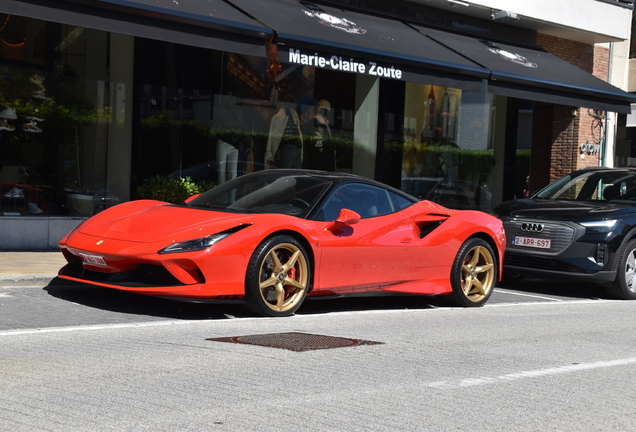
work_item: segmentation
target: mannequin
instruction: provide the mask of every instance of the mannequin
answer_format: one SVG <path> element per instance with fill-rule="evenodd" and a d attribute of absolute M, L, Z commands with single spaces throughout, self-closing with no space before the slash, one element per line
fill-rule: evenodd
<path fill-rule="evenodd" d="M 455 139 L 455 117 L 457 101 L 457 97 L 449 93 L 445 89 L 442 99 L 441 113 L 442 117 L 441 136 L 449 143 Z"/>
<path fill-rule="evenodd" d="M 245 169 L 247 153 L 250 149 L 245 145 L 242 133 L 246 128 L 246 123 L 243 115 L 243 111 L 236 105 L 236 97 L 230 95 L 226 96 L 216 95 L 214 107 L 214 126 L 230 131 L 237 131 L 225 136 L 226 141 L 219 139 L 217 140 L 216 153 L 218 165 L 218 182 L 219 184 L 243 174 Z"/>
<path fill-rule="evenodd" d="M 301 168 L 303 159 L 303 140 L 298 113 L 294 108 L 288 107 L 281 107 L 277 113 L 271 118 L 270 129 L 265 156 L 265 162 L 273 165 L 279 168 Z"/>
<path fill-rule="evenodd" d="M 433 140 L 431 139 L 435 136 L 436 124 L 436 96 L 434 90 L 434 86 L 431 86 L 427 101 L 425 103 L 425 112 L 424 125 L 422 131 L 421 138 L 422 136 L 422 142 L 428 142 Z"/>
<path fill-rule="evenodd" d="M 314 147 L 312 153 L 312 161 L 313 168 L 319 169 L 336 170 L 336 151 L 334 146 L 333 155 L 333 161 L 330 161 L 330 156 L 325 151 L 324 144 L 324 140 L 332 137 L 331 130 L 330 131 L 328 116 L 331 109 L 331 104 L 325 99 L 319 101 L 316 113 L 313 117 L 313 127 Z"/>
<path fill-rule="evenodd" d="M 218 184 L 220 184 L 237 177 L 237 171 L 239 151 L 237 148 L 230 144 L 219 139 L 217 143 L 218 178 Z"/>

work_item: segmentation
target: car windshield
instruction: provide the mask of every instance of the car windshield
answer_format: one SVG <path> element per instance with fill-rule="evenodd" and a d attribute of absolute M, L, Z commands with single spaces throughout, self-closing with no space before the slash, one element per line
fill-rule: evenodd
<path fill-rule="evenodd" d="M 627 204 L 632 204 L 636 203 L 636 172 L 613 170 L 606 171 L 584 171 L 573 173 L 558 180 L 538 193 L 532 198 L 539 199 L 564 200 L 618 202 L 624 202 Z"/>
<path fill-rule="evenodd" d="M 204 193 L 187 203 L 188 206 L 240 213 L 274 213 L 305 217 L 328 188 L 331 183 L 329 180 L 312 176 L 275 170 L 268 170 L 242 176 L 224 183 Z"/>

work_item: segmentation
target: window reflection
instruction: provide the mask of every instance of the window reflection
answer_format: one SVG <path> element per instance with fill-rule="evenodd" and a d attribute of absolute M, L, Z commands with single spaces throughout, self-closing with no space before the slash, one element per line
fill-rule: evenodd
<path fill-rule="evenodd" d="M 399 183 L 394 185 L 420 199 L 430 200 L 450 208 L 479 210 L 489 212 L 492 208 L 492 194 L 489 185 L 494 165 L 493 139 L 490 135 L 491 113 L 488 95 L 456 89 L 415 83 L 405 83 L 401 89 L 393 84 L 391 93 L 403 92 L 403 108 L 394 103 L 390 108 L 398 113 L 404 112 L 400 133 L 389 127 L 385 128 L 384 164 L 385 176 L 384 181 L 393 184 L 394 173 L 399 173 Z M 396 120 L 387 116 L 387 125 L 392 126 Z"/>
<path fill-rule="evenodd" d="M 147 198 L 180 201 L 186 196 L 204 191 L 251 172 L 282 168 L 302 168 L 355 173 L 377 178 L 424 199 L 432 199 L 450 207 L 489 210 L 493 176 L 496 108 L 487 94 L 388 79 L 377 80 L 360 75 L 278 62 L 275 45 L 264 45 L 262 58 L 139 38 L 77 27 L 0 14 L 6 33 L 1 34 L 13 49 L 0 51 L 0 215 L 42 215 L 89 216 L 128 199 Z M 378 119 L 376 88 L 390 88 L 388 104 L 381 104 Z M 376 147 L 378 121 L 385 136 L 384 149 Z M 434 194 L 423 194 L 432 183 Z"/>
<path fill-rule="evenodd" d="M 118 194 L 108 189 L 105 160 L 108 143 L 106 128 L 111 119 L 111 111 L 107 103 L 108 84 L 105 64 L 107 57 L 107 33 L 10 15 L 0 14 L 0 22 L 4 23 L 0 58 L 0 215 L 16 216 L 69 215 L 90 215 L 117 202 Z M 93 56 L 101 57 L 98 62 Z"/>
<path fill-rule="evenodd" d="M 189 177 L 192 182 L 211 187 L 251 172 L 279 168 L 301 168 L 351 172 L 353 157 L 353 114 L 355 106 L 355 75 L 329 72 L 308 67 L 278 63 L 275 46 L 264 47 L 265 57 L 254 57 L 140 39 L 137 43 L 141 81 L 139 146 L 134 166 L 135 187 L 153 176 Z"/>

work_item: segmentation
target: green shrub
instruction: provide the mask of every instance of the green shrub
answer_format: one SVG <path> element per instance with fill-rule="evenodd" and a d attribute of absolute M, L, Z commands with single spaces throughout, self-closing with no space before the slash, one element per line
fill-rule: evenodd
<path fill-rule="evenodd" d="M 203 181 L 195 183 L 198 187 L 198 192 L 196 193 L 203 193 L 215 187 L 216 187 L 216 183 L 209 181 Z"/>
<path fill-rule="evenodd" d="M 494 150 L 480 150 L 462 149 L 448 145 L 426 144 L 415 141 L 409 141 L 403 144 L 399 142 L 389 142 L 385 148 L 390 152 L 398 152 L 402 149 L 402 170 L 408 177 L 435 177 L 460 178 L 480 184 L 488 179 L 495 164 Z"/>
<path fill-rule="evenodd" d="M 198 193 L 201 193 L 215 186 L 213 183 L 205 182 L 198 184 L 194 183 L 189 177 L 177 179 L 171 177 L 155 176 L 146 179 L 137 189 L 137 194 L 140 199 L 152 199 L 177 204 L 183 203 L 187 198 Z"/>

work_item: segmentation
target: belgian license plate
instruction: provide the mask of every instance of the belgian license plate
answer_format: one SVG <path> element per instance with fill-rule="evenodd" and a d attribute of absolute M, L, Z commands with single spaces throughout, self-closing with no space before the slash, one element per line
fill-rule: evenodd
<path fill-rule="evenodd" d="M 107 266 L 107 264 L 104 258 L 100 256 L 90 255 L 79 253 L 81 254 L 79 254 L 84 263 L 90 264 L 94 265 Z"/>
<path fill-rule="evenodd" d="M 538 248 L 543 249 L 549 249 L 551 246 L 551 239 L 543 239 L 528 237 L 516 236 L 512 236 L 512 245 L 526 247 Z"/>

